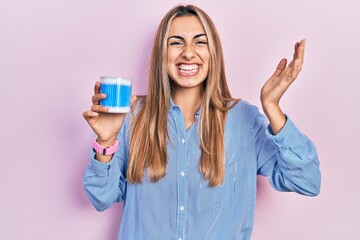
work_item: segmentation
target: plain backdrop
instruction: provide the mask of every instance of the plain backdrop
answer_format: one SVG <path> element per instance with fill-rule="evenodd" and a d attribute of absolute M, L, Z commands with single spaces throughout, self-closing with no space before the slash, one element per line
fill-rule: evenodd
<path fill-rule="evenodd" d="M 146 71 L 154 34 L 161 19 L 168 10 L 180 2 L 176 1 L 64 0 L 0 0 L 0 77 L 1 81 L 0 136 L 1 163 L 0 168 L 0 239 L 13 240 L 110 240 L 117 239 L 123 204 L 118 204 L 104 212 L 97 212 L 88 200 L 82 185 L 83 173 L 89 162 L 89 152 L 94 135 L 81 114 L 90 107 L 94 84 L 101 74 L 134 78 L 133 94 L 142 94 L 146 93 Z M 292 193 L 283 193 L 272 190 L 266 179 L 259 177 L 256 211 L 253 236 L 254 240 L 272 240 L 359 239 L 360 189 L 358 185 L 360 164 L 360 110 L 359 106 L 360 4 L 358 0 L 304 0 L 300 1 L 278 0 L 201 1 L 190 2 L 202 8 L 210 15 L 218 29 L 223 45 L 228 83 L 234 97 L 239 97 L 260 107 L 259 94 L 262 85 L 274 71 L 279 60 L 283 57 L 292 58 L 294 43 L 303 38 L 307 39 L 305 61 L 302 72 L 282 99 L 281 106 L 303 132 L 316 143 L 321 163 L 322 179 L 321 194 L 317 197 L 306 197 Z"/>

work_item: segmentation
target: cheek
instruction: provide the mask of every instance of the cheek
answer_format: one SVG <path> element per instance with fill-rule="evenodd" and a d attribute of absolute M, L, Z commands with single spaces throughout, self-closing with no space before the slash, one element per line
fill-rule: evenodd
<path fill-rule="evenodd" d="M 167 54 L 167 58 L 169 63 L 174 62 L 179 54 L 177 50 L 175 49 L 171 49 L 169 50 L 168 50 Z"/>
<path fill-rule="evenodd" d="M 170 69 L 170 68 L 173 64 L 174 63 L 174 59 L 171 53 L 169 52 L 168 51 L 167 57 L 166 61 L 167 59 L 167 68 Z"/>
<path fill-rule="evenodd" d="M 206 73 L 206 75 L 208 75 L 210 66 L 210 58 L 209 54 L 205 54 L 203 57 L 203 61 L 204 61 L 203 67 Z"/>
<path fill-rule="evenodd" d="M 202 57 L 203 61 L 203 67 L 207 69 L 206 70 L 209 68 L 210 62 L 210 56 L 206 55 Z"/>
<path fill-rule="evenodd" d="M 174 62 L 175 61 L 171 60 L 171 58 L 168 58 L 168 60 L 166 66 L 167 70 L 167 74 L 172 77 L 174 77 L 175 71 L 176 73 L 176 68 L 174 66 Z"/>
<path fill-rule="evenodd" d="M 203 62 L 208 64 L 210 59 L 210 54 L 208 50 L 206 49 L 204 49 L 200 51 L 199 50 L 198 54 L 203 61 Z"/>

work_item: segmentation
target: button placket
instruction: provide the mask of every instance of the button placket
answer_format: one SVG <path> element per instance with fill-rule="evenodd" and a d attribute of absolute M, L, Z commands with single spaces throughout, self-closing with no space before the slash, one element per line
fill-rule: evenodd
<path fill-rule="evenodd" d="M 185 178 L 186 174 L 185 175 L 187 164 L 187 149 L 186 130 L 184 122 L 184 118 L 182 114 L 181 110 L 176 112 L 176 119 L 175 117 L 176 124 L 178 141 L 177 156 L 177 165 L 178 177 L 177 186 L 178 190 L 177 207 L 178 207 L 177 214 L 177 234 L 176 239 L 184 239 L 186 232 L 187 207 L 187 178 Z"/>

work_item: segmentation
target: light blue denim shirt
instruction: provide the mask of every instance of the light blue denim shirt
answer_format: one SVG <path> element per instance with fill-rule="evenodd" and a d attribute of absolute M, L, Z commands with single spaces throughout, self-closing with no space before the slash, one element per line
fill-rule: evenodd
<path fill-rule="evenodd" d="M 267 176 L 272 187 L 280 191 L 291 191 L 305 195 L 314 196 L 319 193 L 320 185 L 320 177 L 319 164 L 316 149 L 312 142 L 298 130 L 289 117 L 283 128 L 277 135 L 273 135 L 264 115 L 260 114 L 257 108 L 244 101 L 240 101 L 228 113 L 225 127 L 226 173 L 224 183 L 212 189 L 199 171 L 199 163 L 201 152 L 198 131 L 199 110 L 196 114 L 194 123 L 186 130 L 182 110 L 172 102 L 168 118 L 168 130 L 172 143 L 168 142 L 167 149 L 168 159 L 166 171 L 166 176 L 156 183 L 151 183 L 145 175 L 143 184 L 132 184 L 126 181 L 126 175 L 129 147 L 129 127 L 130 119 L 128 114 L 118 135 L 120 142 L 119 148 L 111 161 L 105 164 L 94 159 L 95 154 L 91 150 L 91 161 L 85 173 L 83 182 L 87 193 L 91 201 L 97 210 L 102 211 L 112 206 L 114 202 L 124 201 L 124 207 L 119 236 L 120 240 L 200 240 L 204 239 L 221 240 L 249 240 L 253 227 L 256 192 L 256 175 Z"/>

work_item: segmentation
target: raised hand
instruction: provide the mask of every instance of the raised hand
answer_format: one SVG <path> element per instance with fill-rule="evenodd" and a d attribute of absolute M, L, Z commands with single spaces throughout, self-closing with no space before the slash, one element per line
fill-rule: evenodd
<path fill-rule="evenodd" d="M 288 88 L 294 81 L 297 77 L 302 68 L 302 66 L 304 59 L 305 40 L 296 43 L 294 48 L 294 52 L 292 61 L 287 65 L 287 59 L 282 59 L 279 63 L 274 73 L 267 81 L 264 85 L 261 90 L 261 99 L 262 107 L 270 122 L 273 132 L 276 133 L 281 129 L 284 124 L 286 120 L 284 115 L 279 106 L 280 99 Z"/>
<path fill-rule="evenodd" d="M 104 147 L 113 145 L 115 143 L 117 135 L 123 123 L 125 115 L 124 113 L 107 113 L 108 108 L 100 105 L 100 100 L 105 99 L 106 95 L 100 92 L 100 88 L 101 82 L 97 81 L 94 87 L 94 94 L 92 97 L 92 103 L 91 110 L 83 112 L 83 116 L 93 130 L 97 136 L 97 142 Z M 131 106 L 137 98 L 136 96 L 131 96 Z"/>

